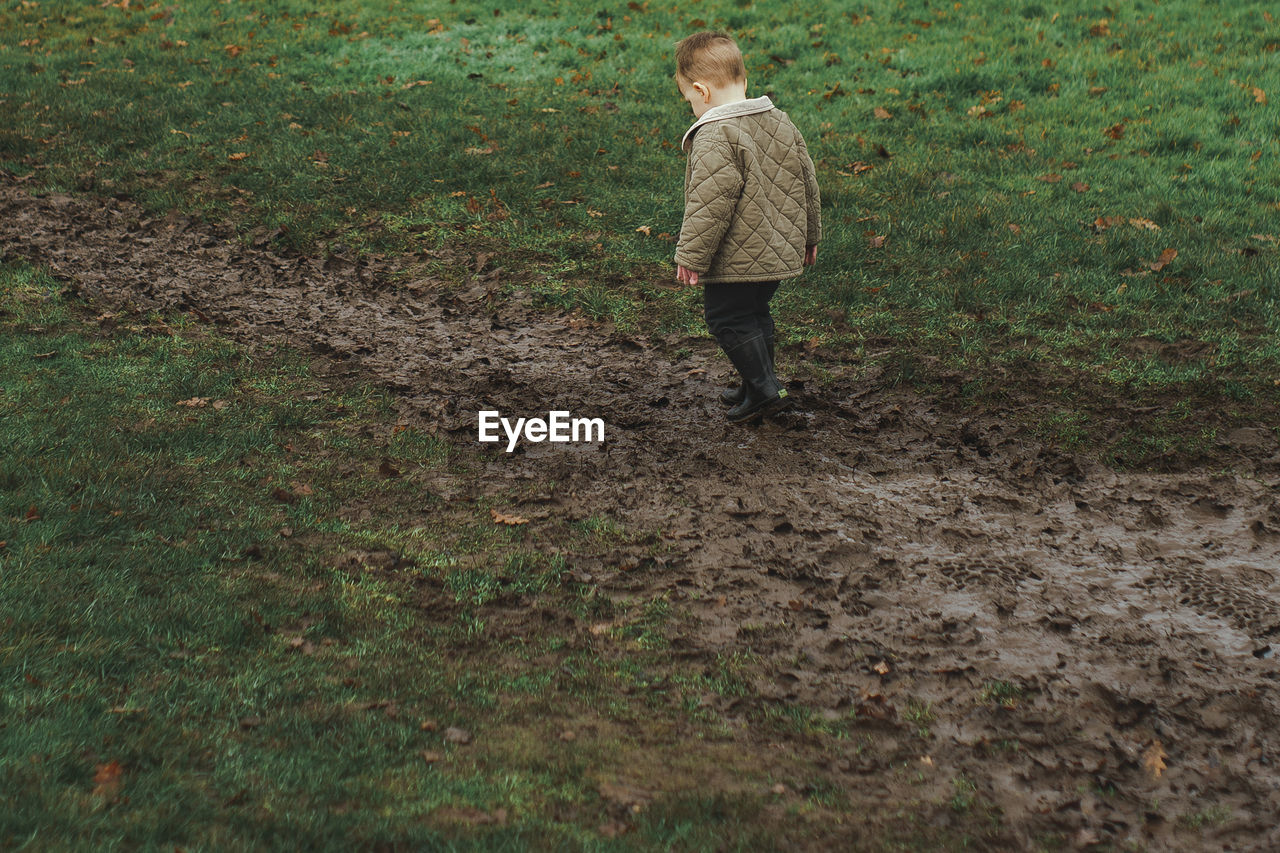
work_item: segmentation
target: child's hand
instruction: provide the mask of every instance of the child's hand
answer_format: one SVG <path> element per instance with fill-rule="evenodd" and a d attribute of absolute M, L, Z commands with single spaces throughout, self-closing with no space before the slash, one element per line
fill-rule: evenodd
<path fill-rule="evenodd" d="M 686 283 L 691 287 L 697 286 L 699 274 L 695 271 L 690 270 L 678 264 L 677 271 L 677 281 Z"/>
<path fill-rule="evenodd" d="M 817 261 L 817 245 L 811 245 L 806 248 L 803 264 L 805 266 L 815 265 Z"/>

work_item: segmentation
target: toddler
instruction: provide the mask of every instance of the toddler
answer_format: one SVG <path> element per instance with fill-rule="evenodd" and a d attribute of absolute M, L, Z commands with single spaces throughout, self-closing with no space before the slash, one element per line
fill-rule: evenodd
<path fill-rule="evenodd" d="M 774 325 L 768 305 L 782 280 L 802 274 L 804 266 L 815 264 L 821 235 L 820 200 L 814 166 L 800 132 L 785 113 L 775 107 L 767 96 L 748 99 L 745 64 L 733 38 L 718 32 L 699 32 L 680 41 L 676 48 L 676 83 L 697 119 L 681 140 L 687 156 L 684 217 L 675 255 L 678 280 L 690 286 L 703 285 L 704 315 L 708 328 L 743 379 L 740 387 L 722 393 L 730 423 L 743 423 L 785 409 L 792 403 L 774 372 Z"/>

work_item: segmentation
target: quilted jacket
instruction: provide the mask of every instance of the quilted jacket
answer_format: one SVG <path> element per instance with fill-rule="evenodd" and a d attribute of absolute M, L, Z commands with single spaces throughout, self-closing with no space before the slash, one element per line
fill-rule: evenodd
<path fill-rule="evenodd" d="M 814 166 L 801 135 L 786 113 L 776 108 L 766 96 L 711 108 L 686 132 L 681 146 L 687 153 L 684 218 L 675 256 L 676 263 L 698 273 L 702 283 L 778 280 L 801 275 L 805 249 L 821 240 L 820 199 Z"/>

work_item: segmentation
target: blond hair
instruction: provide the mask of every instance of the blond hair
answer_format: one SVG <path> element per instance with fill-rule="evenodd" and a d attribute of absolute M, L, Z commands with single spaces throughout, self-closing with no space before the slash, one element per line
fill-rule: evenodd
<path fill-rule="evenodd" d="M 725 33 L 712 31 L 702 31 L 682 39 L 676 46 L 677 78 L 687 83 L 700 82 L 719 87 L 746 80 L 746 68 L 739 48 L 733 39 Z"/>

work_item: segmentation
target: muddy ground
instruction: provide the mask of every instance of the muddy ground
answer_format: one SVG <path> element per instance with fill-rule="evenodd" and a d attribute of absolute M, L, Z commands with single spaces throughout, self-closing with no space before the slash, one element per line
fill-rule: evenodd
<path fill-rule="evenodd" d="M 533 484 L 518 512 L 532 518 L 610 516 L 628 530 L 661 530 L 661 555 L 640 547 L 573 561 L 573 574 L 619 596 L 668 594 L 685 625 L 677 650 L 688 657 L 753 648 L 765 658 L 754 701 L 798 702 L 840 716 L 854 708 L 876 736 L 830 756 L 829 770 L 869 804 L 949 799 L 960 776 L 1002 812 L 998 844 L 1016 850 L 1055 835 L 1072 847 L 1133 844 L 1154 849 L 1280 850 L 1280 659 L 1271 653 L 1280 642 L 1280 451 L 1269 423 L 1227 433 L 1213 467 L 1162 474 L 1126 474 L 1037 443 L 1013 425 L 1014 398 L 1001 410 L 974 412 L 945 391 L 929 396 L 891 386 L 856 366 L 827 365 L 834 378 L 820 385 L 795 352 L 782 352 L 779 368 L 801 403 L 796 411 L 755 427 L 729 427 L 714 396 L 730 369 L 709 339 L 630 339 L 600 325 L 538 311 L 522 293 L 498 297 L 504 274 L 481 257 L 460 289 L 427 279 L 389 282 L 405 261 L 282 256 L 228 239 L 230 232 L 181 217 L 151 218 L 127 201 L 34 196 L 18 185 L 0 184 L 0 254 L 46 265 L 100 305 L 188 311 L 246 340 L 279 335 L 326 355 L 325 362 L 393 388 L 406 421 L 445 432 L 483 458 L 489 476 L 455 488 L 480 492 Z M 482 408 L 525 417 L 561 408 L 608 424 L 604 445 L 524 444 L 514 453 L 475 442 L 476 412 Z"/>

